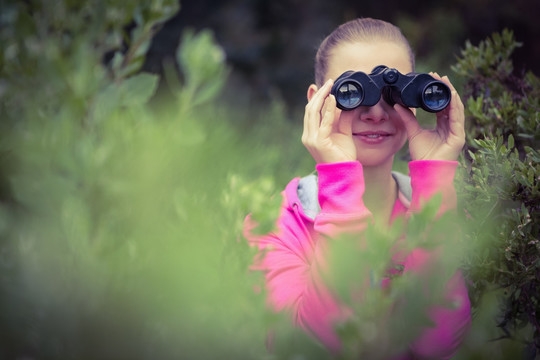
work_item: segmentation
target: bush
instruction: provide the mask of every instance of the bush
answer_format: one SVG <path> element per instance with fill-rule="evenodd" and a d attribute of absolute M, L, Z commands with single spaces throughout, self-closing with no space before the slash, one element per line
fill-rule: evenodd
<path fill-rule="evenodd" d="M 255 294 L 247 271 L 251 257 L 250 249 L 240 238 L 239 222 L 254 203 L 257 191 L 275 193 L 272 179 L 260 190 L 251 184 L 279 173 L 278 145 L 268 146 L 268 141 L 244 139 L 234 126 L 243 122 L 215 100 L 222 91 L 227 73 L 224 54 L 210 32 L 185 32 L 166 80 L 174 99 L 169 103 L 151 102 L 159 82 L 157 75 L 138 72 L 154 30 L 175 11 L 175 1 L 107 2 L 93 6 L 57 0 L 53 8 L 33 2 L 15 2 L 2 10 L 1 40 L 7 50 L 3 53 L 1 71 L 2 122 L 0 216 L 0 357 L 53 359 L 258 358 L 264 352 L 264 315 L 261 295 Z M 270 117 L 284 116 L 278 104 L 263 111 Z M 242 202 L 242 187 L 250 188 L 250 203 Z M 189 75 L 181 83 L 175 67 Z M 264 153 L 275 159 L 261 164 Z M 245 130 L 244 135 L 262 135 L 255 131 Z"/>
<path fill-rule="evenodd" d="M 98 359 L 121 358 L 268 358 L 264 344 L 267 325 L 276 328 L 284 343 L 272 357 L 326 357 L 326 352 L 264 311 L 263 296 L 253 291 L 254 275 L 247 272 L 253 254 L 241 237 L 242 218 L 251 210 L 267 231 L 272 224 L 280 199 L 277 193 L 291 174 L 309 174 L 313 165 L 299 141 L 301 124 L 287 122 L 283 104 L 278 100 L 266 107 L 240 111 L 218 101 L 228 73 L 223 53 L 210 32 L 185 32 L 173 63 L 166 67 L 166 79 L 139 72 L 153 34 L 176 10 L 176 0 L 132 1 L 105 0 L 94 6 L 61 0 L 50 6 L 32 1 L 6 3 L 1 11 L 0 110 L 2 114 L 0 159 L 0 358 Z M 460 198 L 466 211 L 463 220 L 464 234 L 445 263 L 447 271 L 461 264 L 469 277 L 476 314 L 474 328 L 462 352 L 463 359 L 492 353 L 495 359 L 510 353 L 516 343 L 533 355 L 538 343 L 539 216 L 538 79 L 532 74 L 514 75 L 510 63 L 511 50 L 518 45 L 507 31 L 475 47 L 468 44 L 454 70 L 467 81 L 468 149 L 462 161 Z M 361 348 L 379 328 L 378 315 L 386 313 L 392 300 L 401 297 L 415 299 L 416 284 L 405 280 L 396 283 L 396 292 L 389 298 L 375 291 L 367 300 L 370 306 L 360 309 L 358 321 L 341 328 L 350 356 L 377 348 Z M 428 208 L 411 221 L 406 231 L 419 245 L 430 247 L 420 235 L 428 229 L 437 239 L 456 219 L 442 218 L 435 224 L 433 208 Z M 371 229 L 375 247 L 362 256 L 378 278 L 384 271 L 386 248 L 402 229 L 399 224 L 387 234 Z M 337 269 L 336 291 L 349 287 L 351 279 L 345 275 L 358 259 L 346 240 L 336 251 L 340 258 L 354 258 Z M 413 301 L 388 337 L 404 345 L 403 324 L 426 322 Z M 172 102 L 152 102 L 160 79 L 171 89 Z M 503 336 L 518 340 L 504 344 L 486 341 Z M 498 315 L 500 332 L 490 322 Z M 184 72 L 180 82 L 176 69 Z M 250 117 L 259 117 L 256 127 Z"/>
<path fill-rule="evenodd" d="M 524 347 L 525 358 L 533 358 L 540 350 L 540 239 L 539 235 L 540 212 L 540 164 L 539 79 L 532 73 L 514 74 L 511 58 L 512 53 L 520 44 L 514 40 L 512 32 L 506 30 L 474 46 L 467 44 L 453 70 L 465 80 L 464 99 L 466 103 L 467 127 L 467 150 L 462 160 L 461 199 L 465 213 L 464 222 L 466 229 L 467 254 L 464 266 L 469 277 L 471 299 L 477 312 L 496 297 L 499 305 L 496 315 L 498 331 L 493 331 L 487 323 L 473 329 L 489 339 L 510 339 L 514 341 L 500 341 L 495 346 Z"/>

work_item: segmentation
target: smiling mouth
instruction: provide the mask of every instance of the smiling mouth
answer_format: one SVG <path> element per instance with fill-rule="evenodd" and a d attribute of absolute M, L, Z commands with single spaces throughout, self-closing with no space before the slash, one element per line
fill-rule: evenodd
<path fill-rule="evenodd" d="M 358 136 L 364 137 L 372 139 L 378 139 L 378 138 L 391 136 L 392 134 L 385 132 L 374 132 L 368 131 L 370 132 L 363 132 L 353 133 L 353 135 Z"/>
<path fill-rule="evenodd" d="M 368 138 L 379 138 L 383 136 L 387 136 L 388 135 L 372 134 L 365 135 L 361 134 L 360 136 L 364 136 Z"/>

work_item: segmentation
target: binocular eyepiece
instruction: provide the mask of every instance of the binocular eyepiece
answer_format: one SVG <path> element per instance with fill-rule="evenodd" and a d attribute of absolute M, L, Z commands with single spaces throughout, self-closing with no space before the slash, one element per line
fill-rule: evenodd
<path fill-rule="evenodd" d="M 335 96 L 338 108 L 345 110 L 352 110 L 360 106 L 373 106 L 379 102 L 381 95 L 386 102 L 392 106 L 396 103 L 406 107 L 421 108 L 429 112 L 439 112 L 448 106 L 451 98 L 451 92 L 447 85 L 426 73 L 414 73 L 402 74 L 397 70 L 380 64 L 369 74 L 358 72 L 348 71 L 343 74 L 335 81 L 330 93 Z"/>

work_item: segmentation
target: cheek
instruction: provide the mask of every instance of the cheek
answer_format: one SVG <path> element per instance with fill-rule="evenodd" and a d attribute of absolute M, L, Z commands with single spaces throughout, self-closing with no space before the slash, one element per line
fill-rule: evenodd
<path fill-rule="evenodd" d="M 399 140 L 398 145 L 399 143 L 399 148 L 403 147 L 407 140 L 408 139 L 407 132 L 402 122 L 400 121 L 396 123 L 397 128 L 397 132 L 401 135 L 398 136 L 400 137 Z"/>

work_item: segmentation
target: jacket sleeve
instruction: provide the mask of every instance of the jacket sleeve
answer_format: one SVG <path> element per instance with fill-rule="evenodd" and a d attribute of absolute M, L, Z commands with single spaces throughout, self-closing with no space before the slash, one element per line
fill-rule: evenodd
<path fill-rule="evenodd" d="M 291 191 L 295 191 L 297 182 L 292 184 L 292 189 L 286 189 L 280 216 L 277 221 L 276 232 L 257 237 L 245 234 L 249 241 L 259 247 L 259 257 L 256 261 L 256 267 L 265 272 L 266 288 L 270 307 L 277 311 L 285 309 L 291 311 L 295 323 L 317 337 L 331 350 L 337 351 L 340 347 L 340 341 L 334 331 L 333 322 L 343 318 L 348 312 L 324 284 L 320 274 L 321 269 L 324 265 L 325 242 L 331 237 L 337 236 L 341 233 L 354 231 L 359 232 L 366 228 L 372 214 L 365 208 L 362 198 L 364 190 L 363 171 L 359 161 L 342 163 L 318 165 L 319 183 L 319 200 L 321 211 L 313 221 L 308 221 Z"/>
<path fill-rule="evenodd" d="M 416 341 L 412 344 L 411 349 L 415 356 L 420 358 L 441 359 L 449 359 L 455 354 L 466 334 L 471 322 L 470 303 L 464 279 L 459 269 L 446 285 L 444 297 L 450 306 L 438 306 L 428 309 L 428 315 L 435 325 L 424 330 Z M 409 164 L 413 197 L 411 203 L 411 211 L 418 211 L 424 202 L 437 193 L 442 193 L 442 201 L 439 215 L 456 207 L 456 195 L 453 183 L 457 162 L 445 161 L 414 161 Z M 424 249 L 415 249 L 406 257 L 404 272 L 416 273 L 422 276 L 437 274 L 437 259 L 445 254 L 441 253 L 443 247 L 432 251 L 428 251 Z"/>
<path fill-rule="evenodd" d="M 335 237 L 345 233 L 361 232 L 366 228 L 371 218 L 371 214 L 364 204 L 363 199 L 365 188 L 363 173 L 363 168 L 359 162 L 345 162 L 347 163 L 329 164 L 321 164 L 317 165 L 317 169 L 319 176 L 319 203 L 321 207 L 321 211 L 316 217 L 314 223 L 315 231 L 328 237 Z"/>

